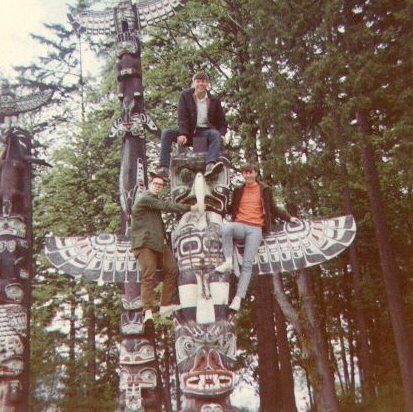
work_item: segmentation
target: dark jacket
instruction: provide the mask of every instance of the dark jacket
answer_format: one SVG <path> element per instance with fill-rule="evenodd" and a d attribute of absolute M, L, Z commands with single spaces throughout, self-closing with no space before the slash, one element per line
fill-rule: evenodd
<path fill-rule="evenodd" d="M 191 138 L 194 134 L 196 128 L 197 116 L 197 109 L 194 94 L 194 88 L 186 89 L 181 93 L 178 108 L 178 125 L 180 134 L 184 135 Z M 221 103 L 219 99 L 212 96 L 208 91 L 208 127 L 218 130 L 222 136 L 226 134 L 227 129 L 227 125 Z"/>
<path fill-rule="evenodd" d="M 277 207 L 274 202 L 272 191 L 270 187 L 264 183 L 258 182 L 260 186 L 261 198 L 263 207 L 264 215 L 264 224 L 263 231 L 267 232 L 273 229 L 274 222 L 277 218 L 285 221 L 289 221 L 291 217 L 287 212 Z M 231 216 L 234 221 L 238 212 L 240 203 L 242 196 L 243 191 L 245 184 L 234 189 L 231 203 L 228 210 Z"/>
<path fill-rule="evenodd" d="M 147 248 L 162 253 L 164 244 L 165 234 L 165 229 L 161 214 L 161 211 L 172 212 L 178 212 L 182 213 L 190 210 L 190 206 L 176 203 L 171 201 L 162 200 L 148 191 L 139 197 L 133 206 L 132 211 L 131 245 L 131 249 L 142 248 Z"/>

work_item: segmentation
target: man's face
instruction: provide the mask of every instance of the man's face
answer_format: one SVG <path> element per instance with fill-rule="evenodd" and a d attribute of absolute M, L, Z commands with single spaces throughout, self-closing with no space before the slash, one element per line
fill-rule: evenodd
<path fill-rule="evenodd" d="M 209 84 L 207 80 L 202 78 L 198 78 L 200 79 L 195 79 L 193 82 L 193 86 L 195 89 L 196 94 L 204 94 L 206 91 L 208 87 L 208 83 Z"/>
<path fill-rule="evenodd" d="M 257 174 L 258 173 L 254 170 L 246 170 L 241 172 L 246 184 L 251 184 L 255 182 L 256 182 Z"/>
<path fill-rule="evenodd" d="M 155 178 L 150 182 L 149 187 L 149 191 L 153 194 L 158 195 L 162 190 L 164 186 L 164 181 L 160 178 Z"/>

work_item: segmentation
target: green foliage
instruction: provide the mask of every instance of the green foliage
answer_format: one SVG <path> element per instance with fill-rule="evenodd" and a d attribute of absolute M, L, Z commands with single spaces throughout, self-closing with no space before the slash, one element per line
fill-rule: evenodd
<path fill-rule="evenodd" d="M 277 199 L 304 217 L 327 217 L 347 213 L 342 191 L 348 188 L 358 228 L 356 247 L 362 278 L 362 300 L 356 303 L 347 254 L 312 272 L 316 285 L 316 295 L 331 353 L 331 363 L 343 381 L 341 392 L 343 410 L 385 411 L 400 403 L 402 399 L 396 353 L 385 295 L 371 209 L 361 163 L 362 140 L 355 122 L 356 110 L 367 112 L 371 129 L 370 140 L 374 149 L 391 240 L 401 274 L 401 283 L 407 310 L 409 331 L 413 332 L 412 243 L 413 212 L 412 125 L 412 56 L 413 14 L 410 2 L 368 1 L 258 0 L 192 0 L 175 16 L 146 30 L 143 47 L 143 63 L 146 109 L 161 127 L 176 127 L 176 108 L 180 89 L 188 86 L 194 70 L 204 69 L 212 78 L 212 91 L 221 96 L 226 106 L 231 129 L 226 147 L 235 167 L 242 159 L 259 160 L 264 179 L 276 189 Z M 118 324 L 119 303 L 116 289 L 98 289 L 62 278 L 52 271 L 41 256 L 37 255 L 38 268 L 33 291 L 32 364 L 33 410 L 44 410 L 47 406 L 59 404 L 63 410 L 86 410 L 96 399 L 90 394 L 99 392 L 99 410 L 104 410 L 115 397 L 117 385 L 113 350 L 119 338 Z M 36 254 L 41 250 L 43 237 L 50 232 L 61 236 L 116 232 L 119 226 L 119 205 L 117 183 L 119 168 L 119 142 L 110 142 L 106 136 L 111 122 L 119 114 L 113 56 L 106 55 L 101 83 L 84 91 L 85 121 L 80 123 L 79 108 L 75 78 L 70 82 L 57 76 L 50 78 L 43 74 L 40 78 L 59 88 L 68 87 L 61 97 L 65 129 L 56 128 L 48 160 L 54 167 L 41 173 L 36 180 L 35 216 Z M 343 361 L 339 347 L 342 337 L 347 355 L 354 360 L 357 375 L 360 337 L 357 310 L 366 315 L 375 390 L 379 397 L 363 405 L 345 380 Z M 254 368 L 257 347 L 253 316 L 253 298 L 251 294 L 237 320 L 240 368 Z M 38 40 L 50 42 L 52 52 L 43 63 L 64 62 L 68 70 L 78 71 L 74 38 L 68 29 L 51 24 L 52 37 Z M 96 297 L 96 334 L 106 338 L 95 353 L 99 367 L 95 386 L 88 381 L 87 365 L 90 356 L 86 342 L 88 297 Z M 76 305 L 76 341 L 71 342 L 68 335 L 48 328 L 67 304 Z M 294 366 L 308 367 L 308 359 L 294 333 L 288 333 Z M 285 275 L 284 285 L 293 306 L 300 311 L 300 304 L 293 276 Z M 157 332 L 161 342 L 161 352 L 169 348 L 168 323 L 158 322 Z M 159 141 L 148 135 L 148 155 L 151 163 L 157 161 Z M 75 361 L 70 364 L 67 349 L 72 344 L 76 349 Z"/>

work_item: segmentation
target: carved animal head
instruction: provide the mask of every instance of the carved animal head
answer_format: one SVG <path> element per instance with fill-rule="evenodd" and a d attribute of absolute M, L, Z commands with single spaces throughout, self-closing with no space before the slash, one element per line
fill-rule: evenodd
<path fill-rule="evenodd" d="M 152 367 L 127 366 L 129 367 L 122 367 L 120 374 L 121 405 L 125 411 L 135 412 L 142 411 L 145 404 L 151 403 L 155 401 L 154 396 L 154 391 L 157 385 L 157 374 L 155 369 Z"/>
<path fill-rule="evenodd" d="M 228 394 L 233 390 L 234 384 L 234 373 L 236 345 L 234 327 L 231 323 L 224 321 L 208 325 L 199 325 L 194 322 L 192 323 L 181 324 L 175 319 L 176 353 L 182 391 L 187 395 L 195 397 L 214 397 Z"/>
<path fill-rule="evenodd" d="M 202 179 L 205 168 L 205 155 L 197 153 L 186 153 L 185 156 L 178 155 L 172 158 L 171 191 L 172 196 L 175 201 L 186 204 L 195 204 L 199 199 L 200 193 L 203 193 L 206 210 L 213 211 L 221 214 L 225 213 L 229 200 L 230 193 L 229 186 L 229 178 L 228 169 L 225 167 L 221 173 Z"/>

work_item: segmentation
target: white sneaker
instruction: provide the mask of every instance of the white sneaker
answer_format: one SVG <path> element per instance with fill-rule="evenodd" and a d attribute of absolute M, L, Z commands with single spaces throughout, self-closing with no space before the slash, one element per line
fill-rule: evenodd
<path fill-rule="evenodd" d="M 225 260 L 222 264 L 217 267 L 216 268 L 215 270 L 221 273 L 224 273 L 229 272 L 233 270 L 233 267 L 232 260 Z"/>
<path fill-rule="evenodd" d="M 241 298 L 239 296 L 235 296 L 230 306 L 229 307 L 230 309 L 235 311 L 239 311 L 239 310 L 241 306 Z"/>
<path fill-rule="evenodd" d="M 148 310 L 145 310 L 143 323 L 145 324 L 147 321 L 152 320 L 153 322 L 153 317 L 152 310 L 150 309 L 146 309 Z"/>
<path fill-rule="evenodd" d="M 180 309 L 180 305 L 176 304 L 171 304 L 173 305 L 160 306 L 159 313 L 160 316 L 163 317 L 167 317 L 171 316 L 173 312 Z"/>

